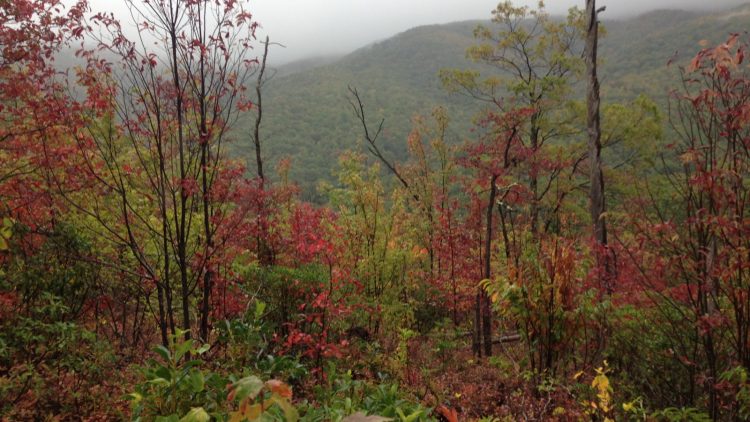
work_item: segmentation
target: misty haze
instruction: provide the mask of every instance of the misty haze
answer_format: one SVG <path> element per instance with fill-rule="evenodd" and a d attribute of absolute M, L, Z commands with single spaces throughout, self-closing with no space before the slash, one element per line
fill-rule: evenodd
<path fill-rule="evenodd" d="M 366 0 L 326 0 L 325 4 L 301 0 L 258 0 L 253 2 L 251 10 L 261 26 L 259 37 L 270 36 L 271 40 L 283 44 L 286 48 L 274 48 L 270 60 L 276 64 L 317 57 L 339 56 L 376 41 L 380 41 L 416 26 L 471 20 L 489 19 L 490 13 L 498 3 L 493 0 L 410 0 L 404 1 L 390 0 L 374 2 Z M 602 19 L 631 18 L 646 12 L 661 9 L 708 11 L 729 8 L 745 3 L 741 0 L 608 0 L 599 2 L 599 6 L 606 6 L 607 10 Z M 119 16 L 127 16 L 123 0 L 90 0 L 91 7 L 94 12 L 111 12 Z M 582 5 L 571 0 L 549 0 L 544 3 L 551 14 L 560 16 L 565 15 L 570 7 Z M 538 1 L 524 0 L 514 3 L 535 6 Z"/>

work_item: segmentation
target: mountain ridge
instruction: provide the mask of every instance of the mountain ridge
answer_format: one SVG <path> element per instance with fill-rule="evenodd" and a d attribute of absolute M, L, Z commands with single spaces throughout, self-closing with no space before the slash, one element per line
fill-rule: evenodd
<path fill-rule="evenodd" d="M 369 44 L 333 61 L 291 72 L 280 71 L 267 85 L 264 94 L 264 116 L 262 136 L 266 160 L 272 164 L 283 156 L 291 156 L 294 162 L 290 176 L 301 185 L 307 200 L 320 199 L 314 189 L 319 180 L 332 180 L 332 170 L 336 168 L 335 158 L 346 149 L 362 149 L 361 129 L 346 99 L 348 85 L 357 86 L 374 125 L 385 118 L 382 147 L 388 156 L 398 161 L 406 155 L 405 141 L 415 114 L 428 115 L 435 106 L 445 107 L 453 120 L 451 142 L 459 142 L 468 136 L 472 118 L 479 109 L 477 104 L 462 97 L 449 94 L 441 88 L 436 72 L 444 68 L 470 68 L 478 66 L 466 59 L 465 50 L 475 43 L 473 32 L 478 23 L 492 25 L 488 20 L 470 20 L 414 27 L 390 38 Z M 741 30 L 750 24 L 750 14 L 741 13 L 750 8 L 750 3 L 711 14 L 673 9 L 665 9 L 647 13 L 631 19 L 603 20 L 607 33 L 600 43 L 602 94 L 605 101 L 627 101 L 645 93 L 658 100 L 663 99 L 678 76 L 677 70 L 666 65 L 670 59 L 683 62 L 699 51 L 701 40 L 717 43 L 725 40 L 729 33 Z M 234 153 L 252 163 L 248 128 L 253 116 L 247 116 L 239 127 Z"/>

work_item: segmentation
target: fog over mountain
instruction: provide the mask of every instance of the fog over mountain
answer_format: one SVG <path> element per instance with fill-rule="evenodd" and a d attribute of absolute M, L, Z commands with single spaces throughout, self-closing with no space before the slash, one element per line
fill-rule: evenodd
<path fill-rule="evenodd" d="M 318 1 L 300 0 L 255 0 L 251 2 L 251 10 L 262 27 L 258 36 L 269 35 L 273 41 L 283 44 L 285 48 L 276 47 L 272 52 L 272 61 L 277 64 L 318 56 L 340 55 L 372 42 L 383 39 L 416 26 L 474 19 L 488 19 L 499 0 L 322 0 Z M 607 7 L 606 15 L 608 19 L 633 16 L 650 10 L 668 8 L 704 10 L 725 8 L 741 4 L 747 0 L 599 0 L 598 5 Z M 124 0 L 90 0 L 92 11 L 112 11 L 118 16 L 127 16 Z M 552 14 L 564 14 L 572 6 L 584 7 L 584 0 L 549 0 L 544 3 Z M 513 3 L 535 6 L 536 0 L 520 0 Z"/>

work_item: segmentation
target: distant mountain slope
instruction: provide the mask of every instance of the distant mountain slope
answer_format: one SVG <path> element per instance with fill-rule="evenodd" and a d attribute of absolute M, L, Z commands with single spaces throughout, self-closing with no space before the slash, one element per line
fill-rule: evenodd
<path fill-rule="evenodd" d="M 274 67 L 272 63 L 269 63 L 269 67 L 273 72 L 275 76 L 281 77 L 286 75 L 308 71 L 326 65 L 334 63 L 341 60 L 342 56 L 332 55 L 334 56 L 319 56 L 293 61 L 278 67 Z M 272 60 L 274 52 L 270 51 L 270 61 Z"/>
<path fill-rule="evenodd" d="M 705 39 L 711 45 L 715 45 L 726 40 L 732 32 L 742 33 L 750 27 L 750 3 L 719 13 L 704 15 L 694 12 L 671 10 L 659 10 L 625 21 L 605 22 L 608 34 L 601 42 L 600 55 L 603 61 L 602 78 L 603 94 L 611 100 L 623 100 L 645 93 L 658 100 L 662 99 L 677 80 L 678 72 L 676 66 L 685 63 L 701 49 L 700 42 Z M 675 64 L 670 67 L 666 65 L 670 60 Z"/>
<path fill-rule="evenodd" d="M 279 75 L 267 84 L 264 100 L 264 150 L 270 165 L 283 156 L 293 157 L 292 178 L 300 183 L 310 199 L 314 199 L 315 184 L 322 178 L 329 178 L 341 151 L 348 148 L 360 148 L 361 130 L 346 99 L 348 85 L 357 86 L 375 125 L 380 118 L 385 118 L 384 149 L 393 157 L 404 157 L 405 140 L 410 129 L 412 116 L 417 113 L 428 114 L 438 104 L 447 107 L 454 122 L 452 136 L 456 141 L 468 136 L 472 117 L 478 109 L 476 104 L 460 96 L 450 96 L 441 89 L 436 73 L 443 68 L 465 68 L 473 66 L 465 57 L 466 48 L 474 44 L 473 31 L 479 21 L 418 27 L 358 50 L 333 62 L 317 66 L 300 66 L 301 71 L 280 70 Z M 750 6 L 743 6 L 718 14 L 707 16 L 681 11 L 657 11 L 624 21 L 605 21 L 607 36 L 601 41 L 600 56 L 604 63 L 601 73 L 604 100 L 625 100 L 643 93 L 663 99 L 678 71 L 665 65 L 677 51 L 676 60 L 682 61 L 699 51 L 699 40 L 706 39 L 714 43 L 724 40 L 730 32 L 739 32 L 750 26 Z M 233 152 L 253 162 L 249 137 L 250 118 L 246 118 L 238 129 Z"/>
<path fill-rule="evenodd" d="M 473 41 L 473 30 L 478 22 L 464 22 L 454 24 L 429 26 L 412 29 L 387 40 L 364 47 L 333 63 L 277 77 L 268 83 L 264 95 L 264 145 L 269 161 L 273 162 L 283 156 L 293 156 L 292 178 L 301 183 L 306 192 L 314 192 L 316 182 L 322 177 L 329 177 L 340 152 L 348 148 L 355 148 L 361 132 L 346 97 L 349 84 L 360 91 L 374 125 L 385 117 L 383 140 L 385 150 L 394 156 L 403 156 L 405 149 L 404 140 L 410 129 L 412 116 L 416 113 L 428 114 L 436 105 L 444 105 L 463 120 L 469 120 L 477 108 L 466 99 L 452 98 L 440 88 L 436 73 L 442 68 L 465 64 L 465 50 Z M 241 138 L 235 147 L 239 154 L 248 157 L 251 152 L 249 139 Z M 251 122 L 247 121 L 240 126 L 249 128 Z M 280 73 L 286 72 L 282 66 Z"/>

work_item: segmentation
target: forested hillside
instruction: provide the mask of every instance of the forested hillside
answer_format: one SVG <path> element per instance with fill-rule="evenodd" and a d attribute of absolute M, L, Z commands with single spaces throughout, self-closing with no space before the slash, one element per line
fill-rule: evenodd
<path fill-rule="evenodd" d="M 269 158 L 272 162 L 286 156 L 293 158 L 292 179 L 302 181 L 305 194 L 315 198 L 317 182 L 321 180 L 332 180 L 332 160 L 347 149 L 360 149 L 360 127 L 347 100 L 348 86 L 354 86 L 361 92 L 375 116 L 385 118 L 384 149 L 389 155 L 404 158 L 406 150 L 405 136 L 410 132 L 412 117 L 416 114 L 429 114 L 434 107 L 441 105 L 448 107 L 457 124 L 452 133 L 456 141 L 461 137 L 458 131 L 469 130 L 472 116 L 479 109 L 470 102 L 459 98 L 450 98 L 448 93 L 441 88 L 437 75 L 440 69 L 465 63 L 465 50 L 473 39 L 472 33 L 477 21 L 416 28 L 387 40 L 372 44 L 329 64 L 286 75 L 284 66 L 280 70 L 281 76 L 272 79 L 265 88 L 267 117 L 263 126 L 263 137 Z M 248 139 L 241 131 L 250 131 L 250 118 L 238 126 L 236 151 L 242 156 L 252 156 Z"/>
<path fill-rule="evenodd" d="M 324 200 L 317 192 L 317 183 L 322 180 L 333 181 L 332 160 L 346 150 L 364 151 L 360 125 L 347 101 L 348 85 L 355 86 L 360 91 L 373 119 L 385 118 L 383 150 L 396 161 L 406 157 L 406 139 L 412 127 L 412 118 L 418 114 L 429 116 L 433 108 L 443 105 L 451 117 L 449 141 L 458 143 L 471 136 L 472 119 L 479 110 L 479 105 L 458 95 L 449 95 L 441 85 L 437 72 L 446 68 L 482 67 L 466 59 L 466 48 L 473 43 L 473 32 L 479 21 L 469 21 L 415 28 L 383 41 L 377 42 L 330 63 L 325 59 L 322 65 L 309 67 L 315 60 L 279 68 L 279 75 L 267 83 L 265 90 L 267 112 L 263 125 L 263 138 L 270 163 L 287 156 L 292 158 L 291 178 L 300 182 L 306 198 Z M 606 34 L 601 40 L 601 75 L 604 102 L 627 101 L 645 93 L 664 106 L 667 94 L 677 80 L 675 70 L 666 64 L 683 65 L 701 46 L 700 41 L 719 42 L 731 32 L 743 32 L 750 24 L 750 14 L 744 6 L 713 16 L 678 10 L 660 10 L 622 21 L 607 20 L 605 11 L 603 18 Z M 237 127 L 235 151 L 253 167 L 253 155 L 248 136 L 252 126 L 251 118 L 247 118 Z"/>
<path fill-rule="evenodd" d="M 87 0 L 0 0 L 0 421 L 301 422 L 750 421 L 750 33 L 750 6 L 712 13 L 658 11 L 620 22 L 604 20 L 595 0 L 571 1 L 567 17 L 551 17 L 540 1 L 535 8 L 503 0 L 485 20 L 415 28 L 344 56 L 303 59 L 276 71 L 266 66 L 268 39 L 259 35 L 253 0 L 124 0 L 118 13 L 92 13 Z M 405 11 L 406 3 L 378 1 L 391 17 Z"/>

